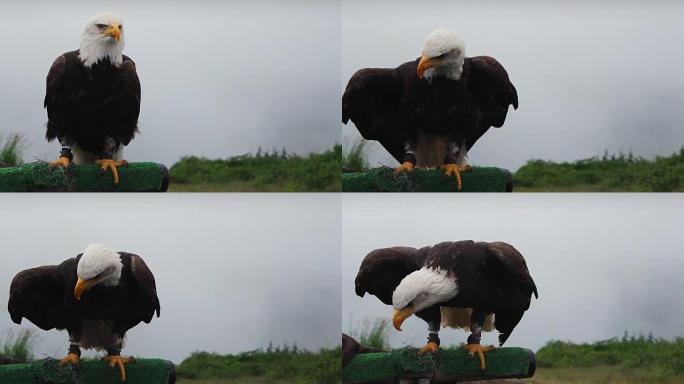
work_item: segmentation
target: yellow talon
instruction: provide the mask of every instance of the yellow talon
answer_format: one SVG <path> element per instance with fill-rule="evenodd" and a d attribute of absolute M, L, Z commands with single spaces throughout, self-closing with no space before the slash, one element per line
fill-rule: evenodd
<path fill-rule="evenodd" d="M 61 359 L 60 360 L 58 364 L 60 367 L 66 364 L 78 364 L 80 359 L 79 360 L 79 356 L 74 353 L 69 353 L 67 356 Z"/>
<path fill-rule="evenodd" d="M 108 168 L 112 172 L 114 180 L 114 185 L 118 184 L 120 179 L 117 167 L 122 166 L 127 166 L 128 162 L 125 160 L 115 161 L 111 159 L 102 159 L 95 162 L 99 164 L 102 171 L 106 171 Z"/>
<path fill-rule="evenodd" d="M 435 353 L 439 351 L 439 347 L 436 343 L 432 342 L 428 342 L 425 346 L 420 349 L 419 352 L 420 354 L 431 353 Z"/>
<path fill-rule="evenodd" d="M 462 190 L 462 184 L 461 173 L 470 169 L 470 166 L 466 165 L 467 166 L 460 166 L 456 164 L 443 164 L 440 168 L 445 171 L 445 175 L 449 177 L 452 173 L 456 176 L 457 184 L 457 188 L 459 191 Z"/>
<path fill-rule="evenodd" d="M 480 363 L 480 370 L 483 371 L 486 369 L 486 364 L 484 354 L 484 352 L 488 352 L 496 348 L 492 345 L 483 347 L 479 344 L 467 344 L 464 348 L 467 350 L 469 355 L 472 356 L 477 352 Z"/>
<path fill-rule="evenodd" d="M 113 368 L 116 366 L 118 366 L 120 374 L 120 381 L 123 382 L 126 380 L 125 364 L 132 363 L 136 362 L 134 357 L 123 357 L 118 355 L 114 356 L 109 355 L 102 359 L 109 362 L 109 366 Z"/>
<path fill-rule="evenodd" d="M 407 161 L 395 169 L 394 173 L 396 174 L 394 175 L 398 175 L 403 172 L 411 172 L 413 171 L 415 167 L 413 164 L 413 163 Z"/>
<path fill-rule="evenodd" d="M 71 164 L 71 160 L 69 158 L 65 157 L 59 157 L 58 159 L 49 163 L 49 167 L 53 168 L 56 167 L 68 168 Z"/>

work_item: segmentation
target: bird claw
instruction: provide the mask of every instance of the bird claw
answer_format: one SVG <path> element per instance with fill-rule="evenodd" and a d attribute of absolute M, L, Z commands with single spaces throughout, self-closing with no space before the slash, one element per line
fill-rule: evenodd
<path fill-rule="evenodd" d="M 63 358 L 59 360 L 58 366 L 62 367 L 66 364 L 78 364 L 80 360 L 79 356 L 77 354 L 73 353 L 69 353 L 68 355 Z"/>
<path fill-rule="evenodd" d="M 460 166 L 456 164 L 443 164 L 440 168 L 445 171 L 445 175 L 449 177 L 453 173 L 456 177 L 457 184 L 457 188 L 460 192 L 462 189 L 462 185 L 461 172 L 467 171 L 471 169 L 469 165 L 464 166 Z"/>
<path fill-rule="evenodd" d="M 114 180 L 114 185 L 118 185 L 120 179 L 117 167 L 124 166 L 128 166 L 128 162 L 125 160 L 115 161 L 112 159 L 100 159 L 95 162 L 100 165 L 100 169 L 99 174 L 102 175 L 108 170 L 111 170 Z"/>
<path fill-rule="evenodd" d="M 425 346 L 420 349 L 419 352 L 420 354 L 431 353 L 437 353 L 439 350 L 439 345 L 433 342 L 428 342 Z"/>
<path fill-rule="evenodd" d="M 412 172 L 415 168 L 414 164 L 410 162 L 407 161 L 395 169 L 394 173 L 397 175 L 401 174 L 403 172 Z"/>
<path fill-rule="evenodd" d="M 134 357 L 123 357 L 119 355 L 113 355 L 115 356 L 109 355 L 111 356 L 104 356 L 103 360 L 108 361 L 110 367 L 113 368 L 118 365 L 120 376 L 120 381 L 123 382 L 126 380 L 125 364 L 132 363 L 136 362 Z"/>
<path fill-rule="evenodd" d="M 485 360 L 484 353 L 494 350 L 496 348 L 492 345 L 483 347 L 479 344 L 468 344 L 463 348 L 468 351 L 468 355 L 472 357 L 477 353 L 479 359 L 480 365 L 480 370 L 483 371 L 486 369 L 486 364 Z"/>
<path fill-rule="evenodd" d="M 58 167 L 65 168 L 69 167 L 71 165 L 71 161 L 69 158 L 65 157 L 59 157 L 58 159 L 49 163 L 49 167 L 52 168 Z"/>

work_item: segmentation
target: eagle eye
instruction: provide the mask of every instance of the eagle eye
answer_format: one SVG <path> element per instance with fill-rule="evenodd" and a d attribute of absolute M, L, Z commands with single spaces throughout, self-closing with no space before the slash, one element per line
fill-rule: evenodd
<path fill-rule="evenodd" d="M 442 59 L 446 56 L 448 52 L 446 52 L 437 56 L 433 57 L 433 59 Z"/>
<path fill-rule="evenodd" d="M 406 308 L 412 307 L 414 304 L 414 302 L 412 301 L 408 303 L 405 307 Z"/>
<path fill-rule="evenodd" d="M 107 25 L 99 23 L 95 25 L 97 26 L 96 27 L 101 30 L 103 30 L 107 27 L 105 26 Z"/>
<path fill-rule="evenodd" d="M 123 29 L 123 25 L 120 25 L 118 26 L 121 31 Z"/>

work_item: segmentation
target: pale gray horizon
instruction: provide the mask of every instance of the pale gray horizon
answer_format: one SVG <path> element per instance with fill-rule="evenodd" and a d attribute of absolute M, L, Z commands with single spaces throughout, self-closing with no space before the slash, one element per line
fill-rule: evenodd
<path fill-rule="evenodd" d="M 567 1 L 561 2 L 526 1 L 522 2 L 484 1 L 373 2 L 345 1 L 343 5 L 343 57 L 340 97 L 348 80 L 356 70 L 367 67 L 394 67 L 420 56 L 425 38 L 432 30 L 442 27 L 456 31 L 466 42 L 466 56 L 490 55 L 500 60 L 518 91 L 520 107 L 516 112 L 511 106 L 504 128 L 489 130 L 469 152 L 470 163 L 507 168 L 514 171 L 530 159 L 570 161 L 604 155 L 604 150 L 614 154 L 629 153 L 648 158 L 670 155 L 684 146 L 684 127 L 681 122 L 681 107 L 684 103 L 684 78 L 680 72 L 684 65 L 684 28 L 679 18 L 684 11 L 684 3 L 672 1 L 652 2 Z M 368 151 L 371 166 L 399 164 L 376 142 L 371 142 Z M 353 124 L 342 125 L 342 142 L 347 147 L 361 137 Z"/>
<path fill-rule="evenodd" d="M 36 196 L 13 194 L 3 197 L 0 206 L 3 218 L 0 222 L 0 232 L 3 236 L 3 254 L 0 258 L 0 280 L 3 286 L 0 300 L 6 309 L 0 310 L 0 341 L 9 330 L 15 333 L 22 329 L 35 330 L 40 338 L 35 350 L 36 358 L 65 356 L 68 348 L 67 331 L 42 331 L 25 318 L 20 326 L 12 323 L 6 308 L 10 282 L 16 273 L 28 268 L 59 263 L 81 252 L 87 244 L 102 242 L 116 249 L 141 255 L 155 276 L 162 315 L 148 324 L 142 323 L 129 331 L 122 355 L 165 358 L 178 363 L 195 351 L 234 353 L 287 344 L 314 351 L 339 345 L 341 311 L 340 296 L 340 196 L 331 194 L 135 194 L 111 196 L 93 194 Z"/>
<path fill-rule="evenodd" d="M 523 254 L 539 292 L 539 300 L 532 299 L 531 305 L 505 345 L 538 349 L 551 339 L 581 343 L 622 337 L 625 332 L 671 339 L 684 336 L 684 308 L 679 292 L 684 291 L 684 258 L 681 249 L 681 214 L 684 210 L 682 194 L 540 194 L 498 195 L 495 200 L 485 194 L 454 197 L 447 194 L 417 194 L 408 199 L 402 194 L 348 194 L 343 196 L 342 285 L 342 329 L 346 332 L 362 330 L 364 322 L 382 318 L 390 321 L 389 339 L 392 347 L 401 347 L 407 344 L 419 347 L 426 343 L 427 324 L 415 316 L 405 320 L 400 333 L 391 327 L 392 308 L 368 293 L 363 299 L 355 295 L 354 280 L 361 262 L 367 253 L 375 249 L 396 246 L 422 247 L 445 241 L 467 240 L 509 242 Z M 465 343 L 468 333 L 461 330 L 442 329 L 439 336 L 444 346 Z M 483 337 L 485 343 L 498 344 L 493 331 Z"/>
<path fill-rule="evenodd" d="M 140 132 L 124 152 L 129 161 L 157 161 L 170 166 L 184 155 L 224 158 L 256 151 L 286 148 L 287 152 L 302 154 L 324 151 L 340 141 L 339 121 L 340 109 L 338 86 L 341 69 L 341 4 L 336 1 L 301 0 L 284 3 L 273 1 L 244 2 L 240 1 L 142 2 L 129 0 L 88 2 L 70 1 L 55 3 L 40 0 L 17 3 L 0 2 L 0 51 L 4 52 L 0 65 L 0 134 L 22 133 L 29 142 L 24 154 L 24 161 L 52 160 L 58 156 L 60 144 L 44 140 L 47 114 L 43 107 L 46 75 L 55 58 L 65 52 L 78 49 L 85 20 L 98 12 L 109 10 L 121 14 L 125 23 L 126 45 L 124 53 L 135 61 L 142 88 Z"/>

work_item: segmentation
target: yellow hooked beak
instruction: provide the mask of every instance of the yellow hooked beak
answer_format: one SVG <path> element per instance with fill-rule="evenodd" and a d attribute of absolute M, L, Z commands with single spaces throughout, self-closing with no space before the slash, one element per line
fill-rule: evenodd
<path fill-rule="evenodd" d="M 414 313 L 414 309 L 412 305 L 407 307 L 400 310 L 394 310 L 393 319 L 393 325 L 396 330 L 401 331 L 401 326 L 405 319 L 409 317 Z"/>
<path fill-rule="evenodd" d="M 119 26 L 117 25 L 112 25 L 108 27 L 107 28 L 104 32 L 105 35 L 110 36 L 115 38 L 117 42 L 119 41 L 121 36 L 121 32 Z"/>
<path fill-rule="evenodd" d="M 93 284 L 94 286 L 95 281 L 94 279 L 88 280 L 86 280 L 79 278 L 76 285 L 74 289 L 74 295 L 77 300 L 80 300 L 81 296 L 86 289 L 90 288 Z"/>
<path fill-rule="evenodd" d="M 417 67 L 417 74 L 420 79 L 422 79 L 425 71 L 433 67 L 435 63 L 425 56 L 422 56 L 420 61 Z"/>

